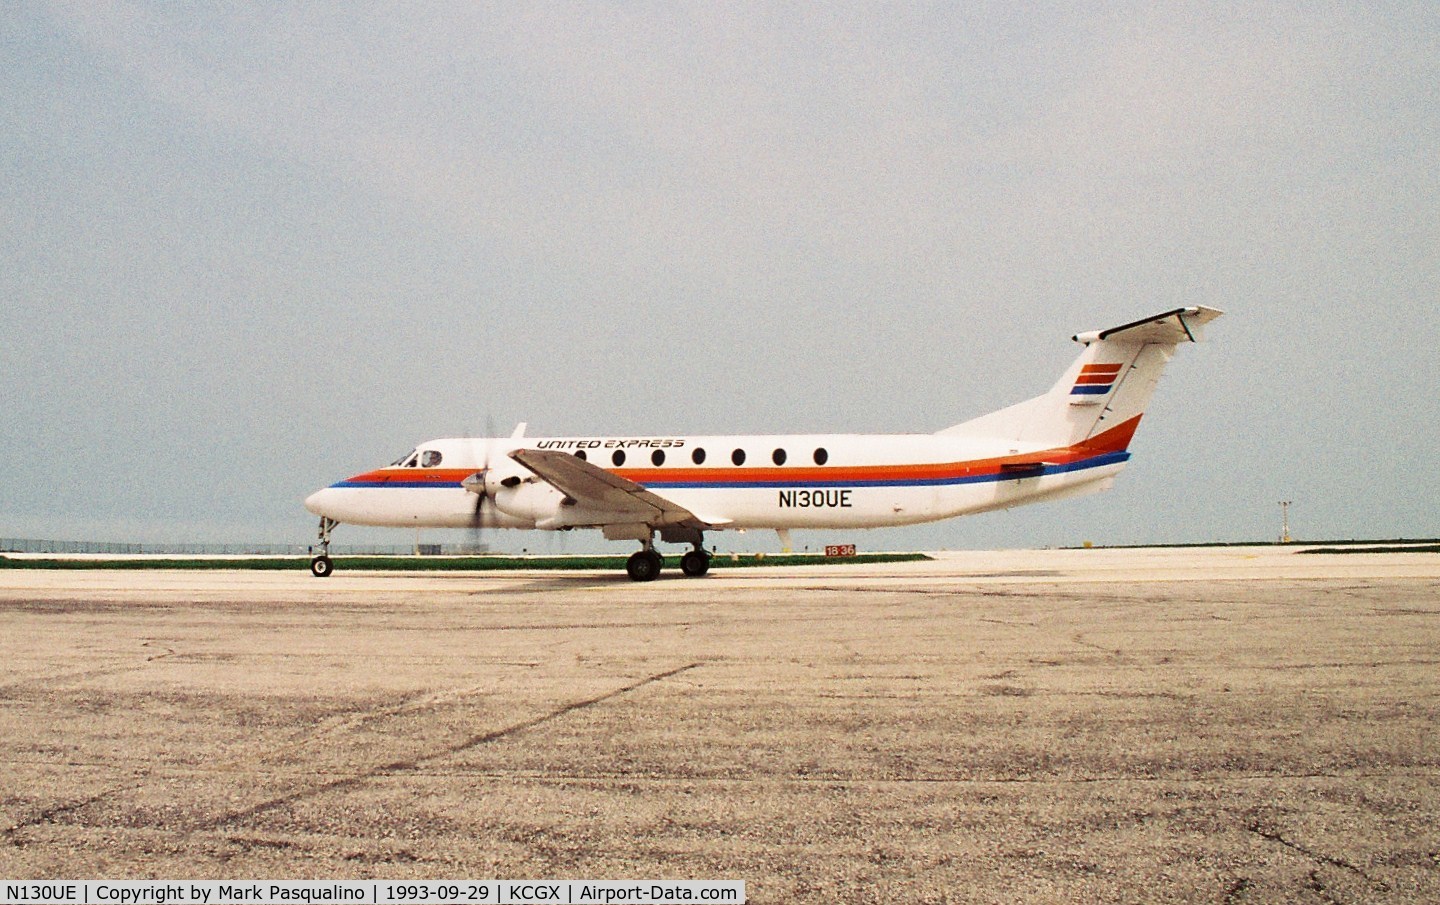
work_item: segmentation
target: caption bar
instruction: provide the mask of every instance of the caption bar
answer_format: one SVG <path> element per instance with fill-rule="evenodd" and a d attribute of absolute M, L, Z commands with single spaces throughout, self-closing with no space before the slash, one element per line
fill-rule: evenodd
<path fill-rule="evenodd" d="M 0 881 L 0 905 L 234 905 L 260 903 L 306 903 L 310 905 L 334 905 L 338 903 L 368 903 L 374 905 L 428 903 L 485 903 L 489 905 L 557 905 L 652 905 L 662 903 L 746 903 L 745 881 L 493 881 L 363 881 L 101 881 L 43 882 Z"/>

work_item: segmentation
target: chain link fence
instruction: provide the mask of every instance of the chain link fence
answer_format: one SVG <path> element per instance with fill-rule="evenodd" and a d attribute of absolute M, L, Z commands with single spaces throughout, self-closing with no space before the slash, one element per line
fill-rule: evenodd
<path fill-rule="evenodd" d="M 244 555 L 263 556 L 305 556 L 311 551 L 308 544 L 293 544 L 226 543 L 222 544 L 147 544 L 35 539 L 0 538 L 0 553 L 50 554 L 59 555 L 155 555 L 222 556 Z M 332 545 L 330 549 L 331 556 L 340 555 L 476 555 L 490 552 L 487 545 L 467 544 L 441 545 L 436 544 L 406 545 Z"/>

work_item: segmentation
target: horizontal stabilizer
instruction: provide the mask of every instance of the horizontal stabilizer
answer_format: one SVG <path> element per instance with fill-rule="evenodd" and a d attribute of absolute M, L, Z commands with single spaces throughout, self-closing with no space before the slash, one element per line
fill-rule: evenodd
<path fill-rule="evenodd" d="M 1102 340 L 1130 343 L 1178 344 L 1184 342 L 1198 342 L 1205 324 L 1221 316 L 1222 311 L 1202 306 L 1195 306 L 1173 310 L 1141 320 L 1104 330 L 1075 335 L 1074 340 L 1086 344 Z"/>

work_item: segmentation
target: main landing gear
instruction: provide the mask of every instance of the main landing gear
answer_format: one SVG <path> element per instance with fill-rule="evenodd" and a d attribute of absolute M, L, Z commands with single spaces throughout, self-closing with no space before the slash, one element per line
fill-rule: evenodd
<path fill-rule="evenodd" d="M 697 548 L 684 554 L 681 559 L 681 570 L 687 577 L 699 577 L 704 575 L 709 571 L 711 556 L 702 549 Z"/>
<path fill-rule="evenodd" d="M 318 578 L 329 577 L 333 572 L 333 564 L 328 554 L 331 531 L 340 523 L 335 520 L 322 516 L 320 520 L 318 536 L 319 544 L 319 553 L 315 553 L 315 547 L 310 548 L 312 555 L 310 566 L 313 575 Z"/>
<path fill-rule="evenodd" d="M 652 581 L 658 578 L 663 566 L 663 558 L 654 548 L 639 550 L 627 560 L 626 569 L 627 573 L 632 580 L 639 582 Z"/>
<path fill-rule="evenodd" d="M 642 541 L 644 547 L 627 559 L 626 572 L 633 581 L 642 582 L 652 581 L 658 578 L 664 566 L 663 557 L 654 549 L 653 538 Z M 701 577 L 709 571 L 711 558 L 703 548 L 703 541 L 696 539 L 694 548 L 683 555 L 680 560 L 681 572 L 688 577 Z"/>

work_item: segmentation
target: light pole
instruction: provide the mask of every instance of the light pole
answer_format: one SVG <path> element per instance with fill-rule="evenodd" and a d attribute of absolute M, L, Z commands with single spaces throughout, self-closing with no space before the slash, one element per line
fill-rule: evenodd
<path fill-rule="evenodd" d="M 1282 512 L 1282 530 L 1279 542 L 1282 544 L 1287 544 L 1291 542 L 1291 538 L 1288 525 L 1288 509 L 1293 501 L 1286 500 L 1279 502 Z"/>

